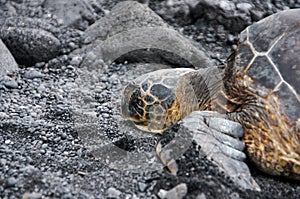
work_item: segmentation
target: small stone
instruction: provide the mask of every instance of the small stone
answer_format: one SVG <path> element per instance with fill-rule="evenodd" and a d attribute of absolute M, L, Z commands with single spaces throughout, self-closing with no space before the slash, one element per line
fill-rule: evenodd
<path fill-rule="evenodd" d="M 40 152 L 41 154 L 45 154 L 47 152 L 43 149 L 41 149 Z"/>
<path fill-rule="evenodd" d="M 0 119 L 4 119 L 10 117 L 4 112 L 0 112 Z"/>
<path fill-rule="evenodd" d="M 35 118 L 37 117 L 37 113 L 36 112 L 32 112 L 31 114 L 30 112 L 30 117 L 31 115 L 34 119 Z M 35 95 L 35 97 L 38 97 L 38 95 Z"/>
<path fill-rule="evenodd" d="M 204 193 L 200 193 L 202 194 L 198 194 L 196 198 L 197 199 L 206 199 L 206 197 Z"/>
<path fill-rule="evenodd" d="M 45 66 L 45 62 L 39 62 L 35 64 L 36 69 L 37 68 L 41 68 Z"/>
<path fill-rule="evenodd" d="M 102 114 L 103 118 L 109 118 L 111 116 L 109 114 L 105 113 Z"/>
<path fill-rule="evenodd" d="M 246 13 L 250 13 L 249 12 L 252 7 L 252 5 L 248 3 L 239 3 L 236 5 L 237 9 L 238 9 Z"/>
<path fill-rule="evenodd" d="M 11 140 L 5 140 L 5 144 L 7 144 L 7 145 L 11 143 Z"/>
<path fill-rule="evenodd" d="M 78 48 L 77 44 L 73 43 L 75 42 L 71 42 L 68 44 L 71 49 L 75 49 Z"/>
<path fill-rule="evenodd" d="M 0 161 L 0 165 L 2 165 L 2 166 L 6 165 L 7 161 L 6 159 L 1 158 Z"/>
<path fill-rule="evenodd" d="M 228 34 L 228 41 L 233 43 L 235 40 L 235 36 L 231 34 Z"/>
<path fill-rule="evenodd" d="M 233 199 L 239 199 L 240 197 L 238 193 L 236 192 L 234 192 L 230 194 L 230 198 Z"/>
<path fill-rule="evenodd" d="M 120 196 L 122 192 L 113 187 L 109 187 L 111 188 L 108 188 L 107 193 L 107 198 L 112 198 L 116 199 L 120 198 Z"/>
<path fill-rule="evenodd" d="M 235 7 L 233 2 L 231 2 L 226 0 L 222 0 L 218 2 L 219 4 L 220 9 L 222 9 L 224 11 L 229 11 L 234 10 L 234 6 Z"/>
<path fill-rule="evenodd" d="M 252 20 L 255 21 L 257 21 L 263 18 L 264 16 L 264 12 L 256 10 L 250 10 Z"/>
<path fill-rule="evenodd" d="M 66 139 L 67 138 L 67 134 L 66 133 L 62 133 L 61 136 L 62 139 Z"/>
<path fill-rule="evenodd" d="M 27 192 L 23 194 L 22 199 L 38 199 L 42 198 L 42 194 L 40 193 L 29 193 Z"/>
<path fill-rule="evenodd" d="M 160 198 L 165 199 L 182 199 L 187 193 L 187 185 L 185 183 L 181 183 L 170 190 L 168 191 L 161 189 L 159 190 L 158 195 Z"/>
<path fill-rule="evenodd" d="M 18 88 L 18 83 L 17 82 L 13 80 L 9 80 L 9 81 L 4 82 L 4 84 L 7 88 L 16 89 Z"/>
<path fill-rule="evenodd" d="M 46 87 L 43 85 L 41 85 L 37 88 L 38 92 L 42 93 L 46 91 Z"/>
<path fill-rule="evenodd" d="M 141 192 L 144 192 L 147 188 L 147 184 L 140 182 L 138 182 L 138 187 Z"/>
<path fill-rule="evenodd" d="M 8 187 L 14 187 L 17 182 L 17 179 L 13 177 L 9 177 L 6 181 L 5 186 Z"/>
<path fill-rule="evenodd" d="M 33 69 L 26 71 L 24 75 L 25 78 L 29 79 L 40 78 L 45 77 L 43 76 L 45 75 L 40 72 Z"/>
<path fill-rule="evenodd" d="M 70 63 L 71 65 L 75 66 L 79 66 L 82 61 L 82 57 L 80 56 L 76 56 L 72 57 L 72 59 Z"/>

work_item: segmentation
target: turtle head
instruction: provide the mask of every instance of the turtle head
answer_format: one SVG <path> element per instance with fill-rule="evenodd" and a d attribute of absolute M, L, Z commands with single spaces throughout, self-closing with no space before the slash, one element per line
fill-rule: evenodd
<path fill-rule="evenodd" d="M 176 98 L 175 93 L 172 88 L 169 88 L 161 83 L 154 83 L 150 79 L 146 78 L 139 84 L 134 82 L 128 84 L 125 88 L 123 92 L 121 103 L 121 114 L 123 118 L 133 121 L 136 127 L 144 131 L 155 133 L 161 133 L 175 123 L 180 120 L 179 115 L 179 109 L 177 106 L 177 102 Z"/>

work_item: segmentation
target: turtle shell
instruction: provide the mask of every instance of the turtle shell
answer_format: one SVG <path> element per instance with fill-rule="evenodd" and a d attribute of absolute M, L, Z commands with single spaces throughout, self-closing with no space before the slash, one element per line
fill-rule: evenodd
<path fill-rule="evenodd" d="M 295 123 L 300 117 L 300 31 L 300 9 L 295 9 L 277 13 L 266 18 L 250 26 L 241 33 L 240 38 L 240 42 L 236 53 L 235 62 L 236 69 L 242 74 L 245 86 L 258 95 L 265 98 L 270 96 L 278 98 L 278 103 L 282 110 L 292 123 Z"/>

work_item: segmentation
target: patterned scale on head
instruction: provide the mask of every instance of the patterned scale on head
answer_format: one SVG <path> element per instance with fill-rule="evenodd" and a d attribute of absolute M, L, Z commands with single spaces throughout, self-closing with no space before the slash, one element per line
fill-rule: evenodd
<path fill-rule="evenodd" d="M 125 88 L 122 103 L 121 110 L 123 117 L 132 120 L 139 129 L 156 133 L 161 133 L 168 128 L 193 111 L 197 110 L 195 96 L 187 99 L 183 93 L 187 93 L 188 87 L 182 83 L 187 80 L 186 75 L 196 72 L 195 70 L 186 68 L 180 69 L 165 69 L 146 74 L 136 79 Z"/>

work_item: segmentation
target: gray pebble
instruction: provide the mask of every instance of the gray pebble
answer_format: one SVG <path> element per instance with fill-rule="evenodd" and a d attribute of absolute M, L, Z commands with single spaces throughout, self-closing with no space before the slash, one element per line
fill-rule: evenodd
<path fill-rule="evenodd" d="M 22 199 L 38 199 L 42 198 L 42 194 L 40 193 L 31 193 L 27 192 L 23 194 Z"/>
<path fill-rule="evenodd" d="M 18 83 L 14 80 L 12 79 L 3 83 L 7 88 L 16 89 L 18 88 Z"/>
<path fill-rule="evenodd" d="M 1 158 L 0 161 L 1 166 L 4 167 L 5 164 L 6 166 L 7 160 L 2 158 Z"/>
<path fill-rule="evenodd" d="M 107 192 L 107 196 L 108 198 L 112 198 L 117 199 L 121 197 L 119 196 L 123 193 L 122 192 L 113 187 L 109 187 L 111 188 L 108 188 Z"/>
<path fill-rule="evenodd" d="M 46 150 L 42 149 L 40 151 L 41 154 L 45 154 L 46 152 Z"/>
<path fill-rule="evenodd" d="M 169 191 L 163 190 L 164 189 L 159 190 L 158 195 L 161 199 L 182 199 L 187 193 L 187 185 L 185 183 L 181 183 L 170 190 Z"/>
<path fill-rule="evenodd" d="M 263 18 L 264 14 L 264 12 L 263 11 L 255 10 L 250 10 L 251 14 L 251 17 L 253 21 L 257 21 Z"/>
<path fill-rule="evenodd" d="M 4 119 L 10 117 L 4 112 L 0 112 L 0 119 Z"/>
<path fill-rule="evenodd" d="M 202 194 L 198 194 L 196 198 L 197 199 L 206 199 L 206 197 L 204 193 L 200 193 Z"/>
<path fill-rule="evenodd" d="M 79 66 L 82 61 L 82 57 L 80 56 L 76 56 L 72 57 L 72 59 L 70 63 L 70 64 L 75 66 Z"/>
<path fill-rule="evenodd" d="M 46 88 L 42 83 L 37 89 L 38 92 L 42 93 L 46 91 Z"/>
<path fill-rule="evenodd" d="M 236 5 L 237 9 L 238 9 L 246 13 L 249 13 L 249 11 L 253 6 L 251 4 L 247 3 L 239 3 Z"/>
<path fill-rule="evenodd" d="M 37 68 L 41 68 L 45 66 L 45 62 L 38 62 L 40 63 L 36 63 L 35 66 Z"/>
<path fill-rule="evenodd" d="M 233 42 L 234 42 L 234 41 L 236 37 L 234 35 L 230 34 L 228 34 L 228 41 Z"/>
<path fill-rule="evenodd" d="M 11 140 L 5 140 L 4 144 L 5 143 L 7 145 L 11 143 Z"/>
<path fill-rule="evenodd" d="M 14 177 L 9 177 L 6 181 L 5 186 L 8 187 L 14 187 L 16 185 L 17 181 L 18 180 Z"/>
<path fill-rule="evenodd" d="M 103 113 L 102 116 L 104 118 L 109 118 L 111 116 L 109 114 L 105 113 Z"/>
<path fill-rule="evenodd" d="M 35 112 L 31 112 L 30 114 L 31 118 L 30 116 L 31 119 L 32 117 L 35 118 L 37 117 L 37 113 Z"/>
<path fill-rule="evenodd" d="M 62 139 L 66 139 L 67 138 L 67 134 L 66 133 L 62 133 L 61 136 Z"/>
<path fill-rule="evenodd" d="M 229 197 L 232 199 L 240 199 L 240 195 L 236 192 L 232 192 L 234 193 L 231 193 Z"/>
<path fill-rule="evenodd" d="M 222 10 L 226 12 L 227 11 L 232 11 L 235 7 L 234 3 L 226 0 L 219 0 L 215 2 L 218 2 L 219 6 Z"/>
<path fill-rule="evenodd" d="M 140 182 L 138 182 L 138 187 L 141 192 L 144 192 L 147 188 L 147 184 Z"/>
<path fill-rule="evenodd" d="M 24 75 L 25 78 L 29 79 L 40 78 L 45 77 L 43 76 L 45 75 L 40 72 L 33 69 L 26 71 Z"/>

